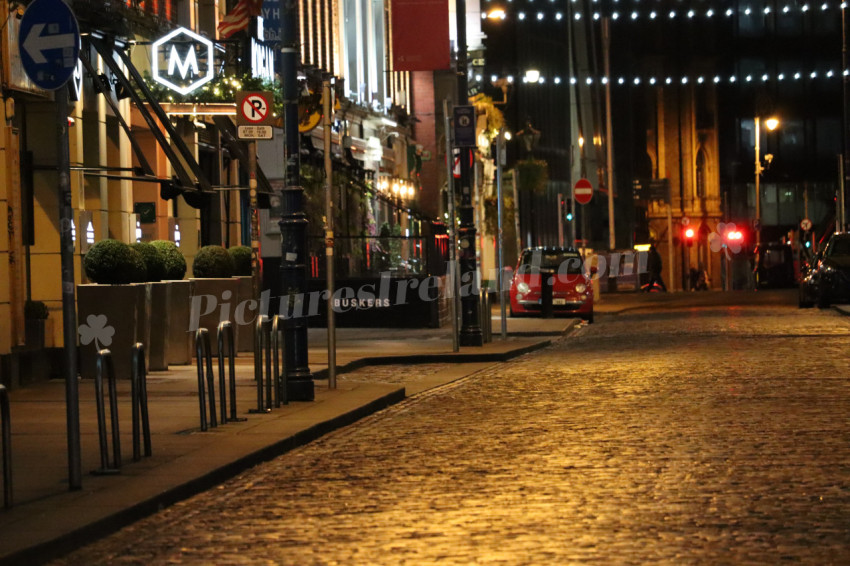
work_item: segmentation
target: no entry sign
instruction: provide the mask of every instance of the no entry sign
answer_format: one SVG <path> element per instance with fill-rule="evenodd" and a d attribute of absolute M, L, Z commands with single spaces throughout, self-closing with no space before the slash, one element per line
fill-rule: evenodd
<path fill-rule="evenodd" d="M 583 205 L 587 204 L 591 201 L 593 194 L 593 187 L 590 181 L 584 178 L 577 180 L 574 186 L 574 198 L 576 202 Z"/>

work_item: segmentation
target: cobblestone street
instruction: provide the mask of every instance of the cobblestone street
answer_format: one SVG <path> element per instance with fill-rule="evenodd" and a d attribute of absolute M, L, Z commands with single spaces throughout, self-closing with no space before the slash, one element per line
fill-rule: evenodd
<path fill-rule="evenodd" d="M 847 564 L 850 560 L 850 358 L 850 320 L 831 310 L 800 310 L 790 304 L 639 310 L 604 316 L 544 350 L 490 368 L 443 387 L 430 390 L 245 473 L 218 488 L 185 501 L 53 563 L 73 565 L 114 564 L 568 564 Z M 437 365 L 364 368 L 341 379 L 403 382 L 441 369 Z"/>

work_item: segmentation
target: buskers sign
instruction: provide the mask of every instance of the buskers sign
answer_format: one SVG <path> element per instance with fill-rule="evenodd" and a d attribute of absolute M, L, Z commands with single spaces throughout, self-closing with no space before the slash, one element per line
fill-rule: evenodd
<path fill-rule="evenodd" d="M 215 70 L 214 42 L 182 27 L 174 30 L 153 43 L 151 64 L 152 74 L 155 81 L 182 95 L 186 95 L 214 79 Z M 252 77 L 273 80 L 275 64 L 273 51 L 252 37 L 251 46 Z M 258 26 L 260 35 L 263 27 Z"/>

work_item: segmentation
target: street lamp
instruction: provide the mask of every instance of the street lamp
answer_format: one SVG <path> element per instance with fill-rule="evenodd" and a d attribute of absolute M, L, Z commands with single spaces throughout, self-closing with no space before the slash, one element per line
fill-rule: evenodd
<path fill-rule="evenodd" d="M 756 245 L 758 248 L 761 243 L 761 228 L 760 177 L 765 168 L 762 166 L 760 156 L 760 116 L 754 117 L 755 131 L 755 203 L 756 209 L 755 213 Z M 769 131 L 775 130 L 779 124 L 779 119 L 772 117 L 765 120 L 765 125 Z M 772 155 L 768 154 L 765 156 L 768 166 L 772 160 Z"/>

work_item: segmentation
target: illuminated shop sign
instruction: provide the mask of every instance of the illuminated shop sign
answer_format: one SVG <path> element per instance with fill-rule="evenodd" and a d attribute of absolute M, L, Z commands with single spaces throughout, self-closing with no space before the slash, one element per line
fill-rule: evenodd
<path fill-rule="evenodd" d="M 213 79 L 214 75 L 214 65 L 213 42 L 185 28 L 177 28 L 152 44 L 152 73 L 154 80 L 183 95 L 187 94 Z"/>
<path fill-rule="evenodd" d="M 271 48 L 264 45 L 261 41 L 264 41 L 264 33 L 263 18 L 257 17 L 257 37 L 251 39 L 251 51 L 252 73 L 252 77 L 273 81 L 275 76 L 275 61 L 274 52 Z"/>

